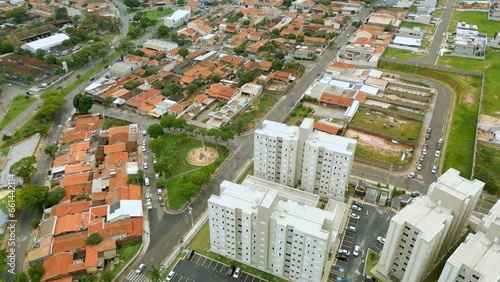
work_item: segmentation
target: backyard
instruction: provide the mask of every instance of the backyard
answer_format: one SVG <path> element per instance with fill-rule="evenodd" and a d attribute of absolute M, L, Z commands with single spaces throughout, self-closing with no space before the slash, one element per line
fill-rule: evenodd
<path fill-rule="evenodd" d="M 4 116 L 4 118 L 0 124 L 0 130 L 4 129 L 10 122 L 16 118 L 30 106 L 37 100 L 36 98 L 25 95 L 18 95 L 13 99 L 11 104 L 7 110 L 7 112 Z M 3 104 L 2 107 L 3 109 Z"/>
<path fill-rule="evenodd" d="M 412 66 L 381 62 L 378 67 L 394 71 L 416 74 L 434 79 L 446 84 L 455 92 L 456 101 L 448 141 L 444 163 L 443 172 L 452 167 L 460 171 L 463 177 L 468 178 L 471 176 L 475 137 L 479 106 L 479 101 L 481 81 L 480 77 L 461 75 L 428 69 L 422 68 L 416 69 Z"/>
<path fill-rule="evenodd" d="M 188 138 L 180 145 L 176 135 L 170 134 L 166 134 L 161 138 L 165 139 L 165 146 L 163 150 L 165 156 L 171 156 L 177 153 L 178 161 L 173 158 L 168 158 L 172 163 L 170 173 L 167 177 L 167 191 L 169 208 L 175 210 L 180 208 L 190 199 L 182 194 L 180 188 L 185 181 L 185 177 L 188 173 L 202 169 L 202 167 L 189 164 L 186 160 L 187 155 L 190 150 L 202 146 L 202 142 L 199 140 Z M 209 165 L 215 170 L 229 155 L 228 149 L 223 146 L 205 142 L 207 147 L 215 148 L 219 155 L 215 163 Z"/>
<path fill-rule="evenodd" d="M 237 267 L 241 267 L 242 271 L 246 272 L 253 275 L 271 282 L 284 282 L 285 280 L 272 275 L 266 272 L 260 271 L 247 265 L 241 263 L 230 259 L 220 255 L 210 252 L 210 241 L 209 226 L 207 222 L 193 239 L 188 246 L 188 249 L 191 249 L 201 254 L 223 263 L 229 265 L 233 265 Z"/>

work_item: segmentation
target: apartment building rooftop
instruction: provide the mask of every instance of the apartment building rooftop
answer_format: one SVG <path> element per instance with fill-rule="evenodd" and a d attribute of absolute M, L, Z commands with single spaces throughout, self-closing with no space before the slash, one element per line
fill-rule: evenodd
<path fill-rule="evenodd" d="M 460 176 L 460 171 L 450 168 L 443 174 L 437 179 L 437 181 L 432 183 L 429 188 L 430 192 L 435 189 L 439 189 L 444 191 L 450 195 L 452 195 L 457 198 L 463 200 L 470 196 L 475 194 L 480 193 L 485 184 L 485 183 L 479 180 L 475 179 L 471 181 L 467 179 Z"/>
<path fill-rule="evenodd" d="M 278 137 L 285 138 L 298 138 L 299 130 L 299 128 L 295 126 L 289 126 L 285 124 L 267 120 L 263 120 L 261 127 L 256 130 L 257 135 L 258 134 L 263 134 L 265 135 Z"/>
<path fill-rule="evenodd" d="M 397 223 L 403 225 L 407 223 L 419 229 L 420 231 L 419 237 L 427 241 L 431 240 L 433 238 L 440 232 L 444 221 L 451 220 L 452 216 L 450 212 L 446 209 L 433 202 L 428 196 L 417 197 L 411 204 L 407 206 L 392 218 L 392 220 Z"/>
<path fill-rule="evenodd" d="M 353 155 L 355 150 L 356 144 L 357 143 L 355 139 L 348 138 L 340 136 L 334 135 L 319 131 L 314 131 L 310 136 L 308 140 L 317 146 L 327 148 L 333 151 L 341 152 L 344 154 Z"/>
<path fill-rule="evenodd" d="M 483 282 L 497 282 L 500 276 L 500 271 L 498 267 L 500 264 L 500 246 L 498 243 L 490 241 L 483 233 L 479 232 L 475 234 L 470 234 L 467 238 L 450 257 L 447 262 L 443 273 L 446 273 L 446 267 L 450 265 L 457 269 L 461 269 L 466 266 L 480 273 L 481 275 L 479 280 Z"/>

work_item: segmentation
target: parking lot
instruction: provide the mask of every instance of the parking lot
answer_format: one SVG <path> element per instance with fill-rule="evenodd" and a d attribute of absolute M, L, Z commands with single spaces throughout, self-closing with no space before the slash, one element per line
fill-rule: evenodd
<path fill-rule="evenodd" d="M 226 265 L 197 253 L 189 260 L 179 260 L 173 269 L 176 274 L 172 281 L 177 281 L 181 282 L 190 281 L 205 281 L 209 282 L 214 281 L 226 281 L 255 282 L 264 282 L 266 281 L 245 272 L 242 272 L 238 279 L 233 278 L 225 275 L 229 267 Z"/>
<path fill-rule="evenodd" d="M 346 230 L 342 231 L 341 242 L 339 249 L 351 252 L 346 260 L 335 259 L 334 263 L 330 270 L 328 281 L 332 282 L 343 281 L 362 281 L 362 276 L 364 272 L 365 257 L 369 248 L 376 252 L 380 253 L 383 247 L 381 243 L 377 241 L 377 237 L 381 236 L 385 237 L 391 218 L 395 213 L 384 208 L 374 207 L 368 204 L 364 204 L 361 211 L 354 211 L 351 206 L 349 213 L 353 213 L 359 216 L 359 219 L 349 217 L 346 228 L 350 226 L 355 227 L 355 232 Z M 356 244 L 360 248 L 358 257 L 353 255 L 353 251 Z"/>

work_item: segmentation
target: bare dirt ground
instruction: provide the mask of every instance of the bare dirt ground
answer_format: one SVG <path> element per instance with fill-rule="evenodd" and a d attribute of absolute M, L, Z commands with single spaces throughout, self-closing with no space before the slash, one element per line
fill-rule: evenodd
<path fill-rule="evenodd" d="M 488 125 L 496 126 L 500 126 L 500 118 L 496 118 L 488 115 L 480 115 L 480 118 L 479 123 L 485 124 Z"/>
<path fill-rule="evenodd" d="M 189 151 L 186 158 L 189 164 L 196 166 L 205 166 L 213 163 L 217 160 L 218 156 L 218 152 L 213 148 L 209 147 L 199 147 L 193 149 Z"/>
<path fill-rule="evenodd" d="M 375 147 L 381 150 L 394 152 L 398 152 L 405 151 L 411 149 L 411 146 L 406 145 L 402 144 L 395 144 L 387 139 L 381 137 L 368 134 L 354 130 L 348 129 L 345 135 L 347 137 L 353 138 L 358 140 L 358 142 L 369 146 Z"/>

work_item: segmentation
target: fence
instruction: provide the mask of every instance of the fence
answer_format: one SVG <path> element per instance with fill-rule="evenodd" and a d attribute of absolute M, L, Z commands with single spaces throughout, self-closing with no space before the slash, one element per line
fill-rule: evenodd
<path fill-rule="evenodd" d="M 393 89 L 387 89 L 386 88 L 385 93 L 391 95 L 395 95 L 402 98 L 409 99 L 420 102 L 424 102 L 428 103 L 430 99 L 430 96 L 425 96 L 413 94 L 405 92 L 398 91 Z"/>
<path fill-rule="evenodd" d="M 372 105 L 369 105 L 365 103 L 361 105 L 362 110 L 363 109 L 368 109 L 388 114 L 397 117 L 401 117 L 422 122 L 424 119 L 424 115 L 417 114 L 413 113 L 390 109 Z"/>
<path fill-rule="evenodd" d="M 422 111 L 426 111 L 427 109 L 427 105 L 416 104 L 409 102 L 402 101 L 396 100 L 391 99 L 379 96 L 370 96 L 369 99 L 371 100 L 378 101 L 386 103 L 404 107 L 412 109 L 414 109 Z"/>
<path fill-rule="evenodd" d="M 477 149 L 478 137 L 479 129 L 480 115 L 482 112 L 482 107 L 484 88 L 484 76 L 483 74 L 482 81 L 480 95 L 479 107 L 478 112 L 476 127 L 475 138 L 474 144 L 473 159 L 471 175 L 471 179 L 475 178 L 474 177 L 475 172 L 475 168 L 477 153 Z"/>
<path fill-rule="evenodd" d="M 379 59 L 379 62 L 393 63 L 420 68 L 426 68 L 440 71 L 449 72 L 457 74 L 461 74 L 477 76 L 483 77 L 483 73 L 482 72 L 469 70 L 457 69 L 448 67 L 432 65 L 429 64 L 417 63 L 409 61 L 387 58 L 383 57 Z"/>

